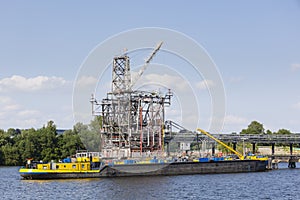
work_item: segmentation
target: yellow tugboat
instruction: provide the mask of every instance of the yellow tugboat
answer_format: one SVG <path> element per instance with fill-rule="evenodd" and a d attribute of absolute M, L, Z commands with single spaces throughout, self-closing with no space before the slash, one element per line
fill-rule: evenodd
<path fill-rule="evenodd" d="M 19 171 L 21 175 L 24 179 L 46 179 L 69 178 L 87 178 L 93 174 L 98 173 L 101 167 L 100 156 L 100 152 L 90 152 L 84 151 L 86 152 L 77 152 L 74 158 L 67 158 L 62 161 L 57 163 L 53 162 L 46 163 L 33 161 L 29 158 L 27 161 L 26 167 L 21 168 Z"/>

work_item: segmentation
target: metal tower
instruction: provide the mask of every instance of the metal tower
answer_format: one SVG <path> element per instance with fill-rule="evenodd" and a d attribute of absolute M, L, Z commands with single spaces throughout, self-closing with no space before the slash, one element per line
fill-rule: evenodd
<path fill-rule="evenodd" d="M 139 72 L 135 80 L 131 80 L 130 67 L 130 61 L 127 55 L 118 56 L 113 58 L 112 75 L 112 91 L 107 93 L 107 97 L 103 99 L 99 104 L 93 96 L 92 97 L 91 101 L 93 105 L 93 114 L 102 116 L 101 138 L 102 142 L 101 148 L 103 156 L 107 158 L 123 158 L 134 157 L 159 156 L 163 153 L 164 145 L 164 135 L 163 130 L 165 118 L 165 106 L 170 106 L 172 94 L 170 90 L 164 96 L 156 92 L 142 91 L 133 91 L 132 88 L 134 84 L 143 73 L 154 56 L 161 46 L 161 42 L 154 50 Z"/>

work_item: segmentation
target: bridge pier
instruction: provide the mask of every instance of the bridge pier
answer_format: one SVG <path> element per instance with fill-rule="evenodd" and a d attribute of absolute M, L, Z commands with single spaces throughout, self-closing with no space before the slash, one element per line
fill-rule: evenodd
<path fill-rule="evenodd" d="M 271 157 L 272 169 L 278 169 L 278 165 L 279 161 L 276 159 L 275 158 L 275 143 L 270 144 L 272 145 L 272 156 Z"/>
<path fill-rule="evenodd" d="M 297 160 L 293 157 L 293 145 L 294 144 L 290 143 L 290 158 L 288 162 L 288 168 L 296 168 L 296 164 Z"/>
<path fill-rule="evenodd" d="M 271 159 L 272 167 L 272 169 L 278 169 L 278 165 L 279 161 L 276 159 L 272 160 L 274 159 Z"/>
<path fill-rule="evenodd" d="M 296 168 L 296 163 L 293 158 L 291 158 L 289 159 L 288 168 Z"/>
<path fill-rule="evenodd" d="M 274 159 L 275 149 L 275 143 L 272 143 L 272 159 Z"/>
<path fill-rule="evenodd" d="M 255 154 L 256 152 L 255 151 L 255 147 L 256 143 L 252 143 L 252 153 Z"/>

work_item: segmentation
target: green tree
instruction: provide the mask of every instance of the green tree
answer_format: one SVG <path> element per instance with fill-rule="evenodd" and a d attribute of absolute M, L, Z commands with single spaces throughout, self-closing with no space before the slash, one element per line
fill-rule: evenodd
<path fill-rule="evenodd" d="M 35 160 L 41 160 L 45 161 L 58 160 L 67 157 L 76 153 L 76 150 L 85 149 L 82 141 L 83 139 L 85 145 L 88 146 L 90 151 L 99 151 L 100 143 L 100 129 L 102 122 L 102 117 L 96 117 L 88 126 L 81 123 L 77 123 L 72 130 L 65 131 L 65 133 L 61 135 L 57 135 L 56 130 L 56 126 L 53 121 L 49 121 L 46 126 L 39 129 L 32 129 L 34 128 L 23 130 L 15 129 L 11 128 L 6 131 L 0 129 L 0 165 L 23 165 L 26 161 L 26 159 L 31 158 Z"/>
<path fill-rule="evenodd" d="M 5 159 L 4 154 L 2 150 L 2 146 L 4 146 L 7 142 L 4 130 L 0 129 L 0 165 L 4 165 L 5 163 Z"/>
<path fill-rule="evenodd" d="M 291 134 L 291 132 L 289 130 L 285 129 L 280 129 L 274 134 L 283 134 L 281 135 L 287 134 Z"/>
<path fill-rule="evenodd" d="M 58 139 L 58 143 L 60 154 L 60 159 L 62 159 L 72 155 L 76 153 L 76 150 L 84 149 L 85 148 L 80 139 L 79 135 L 73 131 L 72 130 L 68 130 L 64 132 L 64 134 L 59 136 Z"/>
<path fill-rule="evenodd" d="M 269 135 L 274 133 L 268 129 L 266 132 L 266 134 L 270 134 Z"/>
<path fill-rule="evenodd" d="M 9 143 L 5 145 L 2 147 L 2 151 L 5 159 L 4 165 L 5 163 L 5 165 L 16 166 L 20 164 L 20 159 L 19 152 L 17 148 L 18 147 L 13 146 L 13 145 Z"/>
<path fill-rule="evenodd" d="M 22 153 L 22 160 L 24 161 L 29 158 L 33 158 L 35 160 L 41 160 L 41 145 L 40 141 L 39 132 L 36 130 L 32 128 L 33 129 L 24 130 L 22 134 L 23 134 L 22 138 L 22 142 L 19 143 L 21 149 L 23 146 L 24 150 Z"/>
<path fill-rule="evenodd" d="M 20 134 L 22 132 L 18 129 L 10 128 L 7 130 L 7 134 L 10 136 L 14 137 Z"/>
<path fill-rule="evenodd" d="M 243 129 L 240 133 L 241 134 L 264 134 L 264 129 L 263 124 L 260 123 L 256 121 L 252 121 L 248 126 L 248 128 L 247 129 Z"/>
<path fill-rule="evenodd" d="M 101 142 L 100 131 L 102 120 L 102 118 L 100 117 L 95 117 L 90 123 L 89 125 L 86 125 L 82 123 L 78 123 L 74 126 L 74 130 L 73 131 L 79 135 L 82 142 L 87 150 L 92 151 L 100 151 L 100 146 Z"/>
<path fill-rule="evenodd" d="M 9 142 L 9 136 L 4 130 L 0 130 L 0 147 L 3 146 Z"/>
<path fill-rule="evenodd" d="M 0 148 L 0 166 L 5 164 L 5 159 L 4 154 L 2 150 L 2 148 Z"/>
<path fill-rule="evenodd" d="M 41 147 L 41 157 L 43 161 L 47 161 L 56 160 L 58 157 L 57 141 L 56 134 L 56 126 L 55 126 L 53 121 L 49 121 L 47 124 L 47 126 L 42 128 L 37 131 L 39 135 L 39 140 Z"/>

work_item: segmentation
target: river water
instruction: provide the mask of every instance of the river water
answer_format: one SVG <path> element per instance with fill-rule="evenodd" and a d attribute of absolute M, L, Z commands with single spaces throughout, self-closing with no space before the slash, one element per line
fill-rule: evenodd
<path fill-rule="evenodd" d="M 170 199 L 211 199 L 215 200 L 224 199 L 273 199 L 282 199 L 287 200 L 291 199 L 295 200 L 300 199 L 300 163 L 297 164 L 298 169 L 287 169 L 287 163 L 280 163 L 280 169 L 266 172 L 229 174 L 193 175 L 155 177 L 140 177 L 120 178 L 69 180 L 49 180 L 45 181 L 35 180 L 22 180 L 18 173 L 18 167 L 0 167 L 0 199 L 74 199 Z"/>

